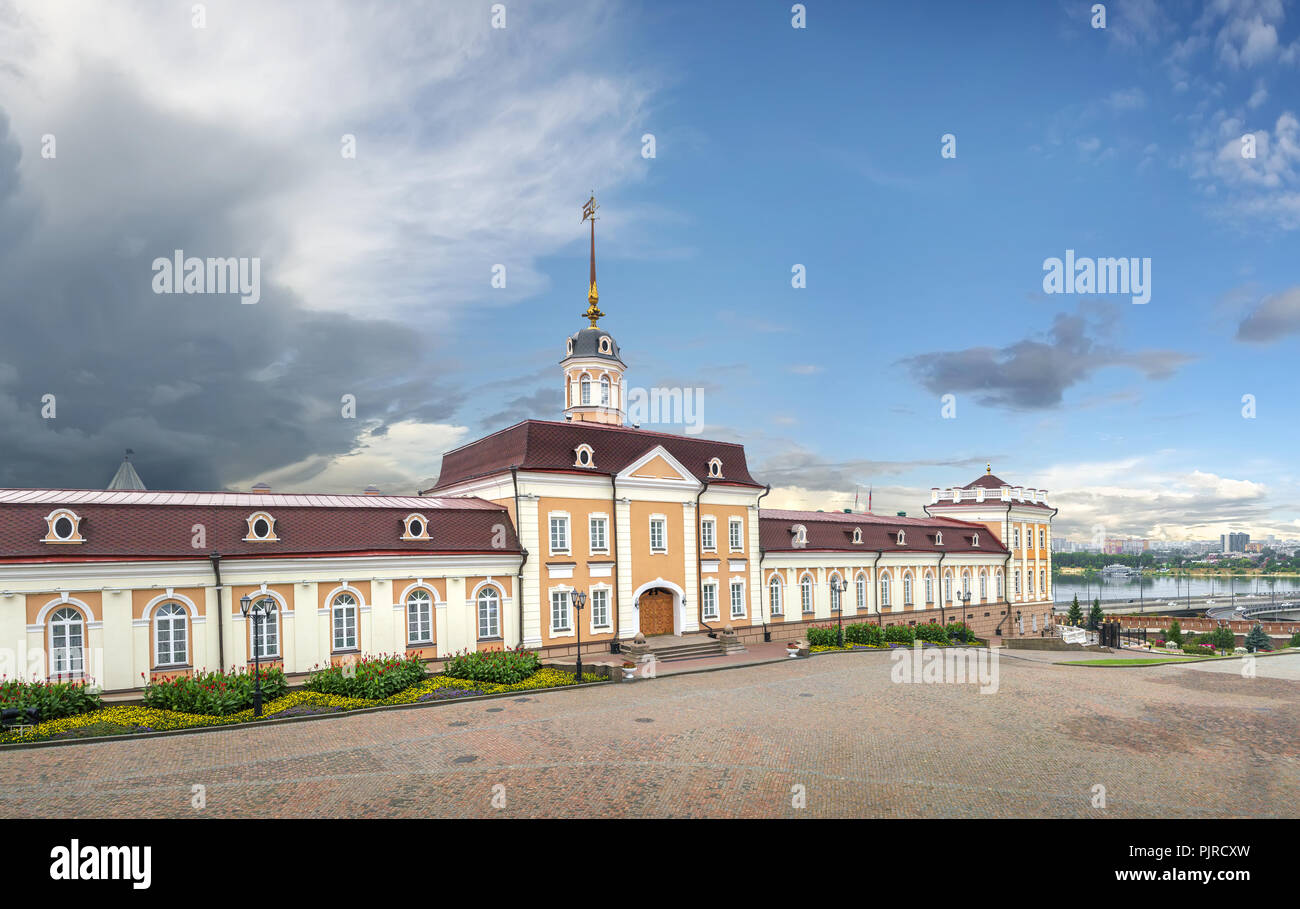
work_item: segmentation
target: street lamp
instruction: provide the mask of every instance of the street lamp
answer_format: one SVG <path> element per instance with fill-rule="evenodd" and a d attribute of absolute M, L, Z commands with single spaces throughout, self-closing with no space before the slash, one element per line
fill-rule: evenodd
<path fill-rule="evenodd" d="M 829 581 L 829 586 L 832 593 L 832 601 L 836 608 L 838 619 L 837 643 L 839 647 L 844 647 L 844 641 L 842 617 L 843 611 L 843 595 L 848 589 L 847 583 L 843 578 L 837 577 Z"/>
<path fill-rule="evenodd" d="M 581 683 L 582 679 L 581 640 L 581 626 L 580 613 L 584 608 L 587 601 L 587 593 L 575 589 L 570 592 L 571 600 L 575 610 L 574 622 L 577 636 L 576 681 Z"/>
<path fill-rule="evenodd" d="M 255 673 L 253 699 L 253 717 L 262 717 L 262 694 L 260 686 L 260 651 L 262 647 L 261 622 L 276 612 L 276 601 L 270 597 L 264 597 L 254 603 L 250 595 L 243 595 L 240 600 L 241 612 L 246 621 L 252 615 L 253 624 L 252 645 Z"/>
<path fill-rule="evenodd" d="M 964 591 L 956 596 L 955 599 L 962 604 L 962 616 L 965 616 L 969 603 L 972 598 L 972 594 L 968 591 Z M 943 619 L 943 614 L 941 609 L 941 622 Z M 964 622 L 964 618 L 960 621 Z"/>

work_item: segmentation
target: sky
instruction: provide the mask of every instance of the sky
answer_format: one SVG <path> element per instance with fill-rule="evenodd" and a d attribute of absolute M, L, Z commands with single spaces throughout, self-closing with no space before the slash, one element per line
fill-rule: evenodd
<path fill-rule="evenodd" d="M 1205 539 L 1233 530 L 1300 538 L 1295 358 L 1300 324 L 1300 8 L 1282 0 L 1108 2 L 1103 28 L 1091 2 L 806 2 L 800 24 L 790 2 L 549 2 L 453 3 L 0 0 L 0 486 L 104 487 L 126 448 L 149 488 L 356 492 L 371 484 L 397 494 L 431 486 L 443 452 L 524 418 L 561 418 L 563 339 L 585 325 L 588 239 L 580 208 L 595 191 L 601 324 L 619 340 L 631 387 L 700 389 L 704 437 L 744 442 L 753 475 L 774 487 L 764 506 L 841 509 L 871 488 L 876 512 L 919 512 L 933 486 L 965 485 L 991 467 L 1007 483 L 1049 489 L 1057 535 Z M 243 257 L 260 265 L 260 299 L 251 305 L 232 293 L 156 294 L 154 261 L 179 249 L 196 257 Z M 1071 257 L 1135 259 L 1149 278 L 1149 302 L 1127 293 L 1047 293 L 1045 262 Z"/>

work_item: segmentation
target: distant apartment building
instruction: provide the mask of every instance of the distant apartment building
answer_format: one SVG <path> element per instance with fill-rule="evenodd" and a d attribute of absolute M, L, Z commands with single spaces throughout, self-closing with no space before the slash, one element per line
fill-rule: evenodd
<path fill-rule="evenodd" d="M 1221 550 L 1223 553 L 1246 552 L 1250 539 L 1249 533 L 1230 533 L 1221 535 Z"/>

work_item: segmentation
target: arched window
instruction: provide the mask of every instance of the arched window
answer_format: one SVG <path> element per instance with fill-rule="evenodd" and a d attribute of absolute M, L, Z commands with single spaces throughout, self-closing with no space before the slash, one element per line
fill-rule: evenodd
<path fill-rule="evenodd" d="M 1019 596 L 1021 591 L 1021 582 L 1020 569 L 1015 569 L 1014 574 L 1014 591 L 1017 596 Z"/>
<path fill-rule="evenodd" d="M 185 608 L 179 603 L 169 602 L 161 605 L 156 612 L 155 621 L 155 666 L 169 666 L 184 665 L 188 662 L 187 617 Z"/>
<path fill-rule="evenodd" d="M 969 573 L 963 573 L 962 578 L 962 592 L 963 598 L 970 593 L 970 577 Z"/>
<path fill-rule="evenodd" d="M 50 667 L 52 675 L 80 674 L 84 672 L 84 652 L 85 624 L 82 615 L 74 608 L 65 606 L 55 612 L 50 621 Z"/>
<path fill-rule="evenodd" d="M 867 602 L 866 598 L 867 592 L 867 580 L 865 574 L 859 572 L 855 579 L 856 595 L 856 602 L 858 610 L 864 610 L 867 606 Z"/>
<path fill-rule="evenodd" d="M 770 614 L 774 616 L 777 615 L 782 615 L 782 589 L 779 577 L 774 575 L 771 579 L 769 587 L 770 591 Z"/>
<path fill-rule="evenodd" d="M 934 603 L 933 592 L 933 577 L 927 572 L 925 576 L 925 603 L 930 604 Z"/>
<path fill-rule="evenodd" d="M 950 573 L 946 573 L 943 580 L 943 598 L 945 602 L 952 602 L 952 577 Z"/>
<path fill-rule="evenodd" d="M 421 643 L 430 643 L 432 639 L 432 599 L 428 591 L 421 589 L 415 589 L 408 594 L 407 604 L 408 643 L 412 644 Z"/>
<path fill-rule="evenodd" d="M 263 606 L 260 619 L 252 623 L 253 651 L 259 659 L 279 658 L 280 654 L 279 643 L 279 612 L 276 601 L 269 597 L 258 602 Z"/>
<path fill-rule="evenodd" d="M 480 639 L 500 637 L 500 597 L 495 587 L 487 586 L 480 591 L 477 598 L 479 635 Z"/>
<path fill-rule="evenodd" d="M 800 582 L 801 608 L 803 613 L 811 613 L 814 611 L 813 598 L 813 589 L 812 580 L 809 575 L 804 575 Z"/>
<path fill-rule="evenodd" d="M 610 402 L 610 383 L 608 377 L 601 377 L 601 400 L 600 402 L 602 406 L 609 406 Z"/>
<path fill-rule="evenodd" d="M 589 377 L 584 375 L 581 380 L 580 391 L 580 401 L 582 405 L 591 405 L 591 381 Z"/>
<path fill-rule="evenodd" d="M 1004 580 L 1002 572 L 1000 570 L 996 576 L 996 594 L 998 599 L 1001 600 L 1004 598 Z"/>
<path fill-rule="evenodd" d="M 832 574 L 830 579 L 831 609 L 832 612 L 839 612 L 841 608 L 841 595 L 839 589 L 840 576 L 837 574 Z"/>
<path fill-rule="evenodd" d="M 890 599 L 889 578 L 888 573 L 882 573 L 880 580 L 880 604 L 882 607 L 891 605 Z"/>
<path fill-rule="evenodd" d="M 333 624 L 333 649 L 336 651 L 357 650 L 357 599 L 347 592 L 338 594 L 334 599 L 332 604 Z"/>
<path fill-rule="evenodd" d="M 1045 569 L 1040 569 L 1039 583 L 1039 594 L 1045 597 L 1047 593 L 1047 586 Z"/>
<path fill-rule="evenodd" d="M 903 583 L 904 605 L 913 605 L 913 595 L 912 576 L 909 574 L 904 574 Z"/>

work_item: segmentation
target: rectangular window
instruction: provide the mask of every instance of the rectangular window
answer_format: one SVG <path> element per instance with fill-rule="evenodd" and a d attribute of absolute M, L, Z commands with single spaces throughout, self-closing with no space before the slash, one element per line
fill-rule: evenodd
<path fill-rule="evenodd" d="M 596 628 L 611 628 L 609 604 L 609 591 L 605 589 L 596 589 L 591 592 L 592 626 Z"/>
<path fill-rule="evenodd" d="M 729 523 L 729 547 L 730 551 L 735 552 L 742 551 L 743 547 L 742 536 L 742 522 L 738 520 L 731 520 Z"/>
<path fill-rule="evenodd" d="M 730 586 L 731 606 L 731 616 L 734 618 L 743 616 L 745 612 L 744 595 L 744 587 L 743 582 L 733 581 Z"/>
<path fill-rule="evenodd" d="M 888 577 L 882 577 L 880 581 L 880 600 L 881 606 L 891 606 L 889 585 L 889 581 Z"/>
<path fill-rule="evenodd" d="M 1013 529 L 1013 548 L 1018 549 L 1020 548 L 1020 530 L 1018 527 Z"/>
<path fill-rule="evenodd" d="M 711 584 L 707 584 L 702 587 L 703 599 L 703 616 L 706 620 L 718 618 L 716 594 L 716 585 Z"/>
<path fill-rule="evenodd" d="M 592 517 L 590 520 L 590 551 L 594 553 L 599 552 L 608 552 L 608 548 L 606 532 L 606 519 L 602 517 Z"/>
<path fill-rule="evenodd" d="M 925 600 L 927 604 L 931 604 L 934 602 L 933 597 L 933 579 L 928 576 L 925 579 Z"/>
<path fill-rule="evenodd" d="M 903 582 L 904 588 L 904 605 L 913 605 L 912 594 L 912 579 L 909 577 L 905 577 Z"/>
<path fill-rule="evenodd" d="M 552 553 L 568 553 L 569 549 L 568 534 L 568 516 L 551 516 L 550 521 L 550 549 Z"/>
<path fill-rule="evenodd" d="M 568 591 L 553 591 L 551 595 L 552 619 L 551 632 L 562 631 L 570 631 L 569 617 L 570 595 Z"/>
<path fill-rule="evenodd" d="M 702 521 L 701 528 L 701 548 L 706 551 L 712 551 L 716 550 L 715 530 L 715 522 L 712 518 Z"/>
<path fill-rule="evenodd" d="M 1039 529 L 1039 548 L 1041 549 L 1046 548 L 1045 539 L 1045 529 Z"/>
<path fill-rule="evenodd" d="M 944 602 L 951 602 L 952 598 L 952 581 L 951 577 L 944 577 Z"/>
<path fill-rule="evenodd" d="M 1014 591 L 1015 595 L 1019 596 L 1021 591 L 1020 571 L 1017 568 L 1014 573 Z"/>
<path fill-rule="evenodd" d="M 812 582 L 807 576 L 800 582 L 801 608 L 803 613 L 810 613 L 814 612 Z"/>
<path fill-rule="evenodd" d="M 650 547 L 652 552 L 666 552 L 666 520 L 663 518 L 652 518 L 650 522 Z"/>

